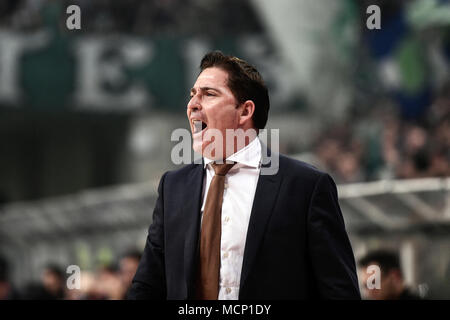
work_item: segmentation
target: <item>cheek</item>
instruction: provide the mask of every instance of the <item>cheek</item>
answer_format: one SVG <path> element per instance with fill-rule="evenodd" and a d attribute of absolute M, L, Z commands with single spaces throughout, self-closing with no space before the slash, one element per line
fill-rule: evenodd
<path fill-rule="evenodd" d="M 238 118 L 233 110 L 230 110 L 222 112 L 218 112 L 212 115 L 209 119 L 209 123 L 213 125 L 213 127 L 218 128 L 234 128 L 238 122 Z"/>

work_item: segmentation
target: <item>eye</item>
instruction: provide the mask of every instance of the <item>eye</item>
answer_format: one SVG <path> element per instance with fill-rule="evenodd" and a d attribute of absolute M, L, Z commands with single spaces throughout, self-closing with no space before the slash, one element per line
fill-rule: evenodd
<path fill-rule="evenodd" d="M 216 96 L 216 94 L 212 92 L 207 91 L 205 95 L 208 96 Z"/>

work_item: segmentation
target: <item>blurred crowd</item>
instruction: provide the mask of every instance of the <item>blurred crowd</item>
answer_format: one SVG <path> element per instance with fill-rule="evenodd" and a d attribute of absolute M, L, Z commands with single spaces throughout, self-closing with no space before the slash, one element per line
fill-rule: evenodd
<path fill-rule="evenodd" d="M 67 275 L 62 267 L 55 264 L 48 264 L 42 271 L 40 281 L 28 283 L 18 291 L 8 278 L 8 267 L 6 261 L 0 257 L 0 300 L 125 300 L 141 256 L 138 251 L 130 251 L 119 259 L 118 266 L 101 266 L 95 272 L 81 271 L 81 284 L 80 289 L 69 289 Z M 425 294 L 417 292 L 410 287 L 404 280 L 403 269 L 398 252 L 385 249 L 378 249 L 369 252 L 358 260 L 358 270 L 361 292 L 363 299 L 372 300 L 415 300 L 423 298 Z M 380 273 L 378 279 L 373 272 L 373 266 L 378 266 Z"/>
<path fill-rule="evenodd" d="M 257 31 L 261 27 L 251 7 L 247 1 L 231 0 L 157 0 L 153 1 L 139 0 L 98 0 L 94 1 L 88 0 L 1 0 L 0 5 L 0 26 L 7 26 L 11 28 L 23 30 L 30 30 L 42 27 L 52 23 L 55 19 L 59 21 L 61 26 L 65 26 L 65 21 L 67 17 L 65 10 L 69 5 L 77 5 L 81 8 L 83 26 L 81 32 L 96 32 L 100 33 L 111 32 L 131 32 L 138 35 L 178 34 L 182 33 L 189 34 L 215 35 L 219 34 L 248 31 Z"/>
<path fill-rule="evenodd" d="M 351 116 L 345 122 L 330 126 L 315 142 L 314 151 L 317 165 L 331 173 L 339 183 L 346 183 L 384 179 L 399 179 L 429 177 L 441 177 L 450 176 L 450 85 L 447 85 L 438 96 L 422 117 L 415 119 L 406 119 L 400 115 L 395 105 L 388 101 L 384 101 L 363 117 L 361 115 Z"/>
<path fill-rule="evenodd" d="M 129 251 L 120 258 L 116 264 L 106 265 L 102 265 L 94 271 L 81 270 L 80 275 L 80 289 L 74 288 L 69 289 L 68 281 L 75 285 L 77 281 L 70 281 L 71 274 L 66 273 L 66 269 L 59 265 L 51 263 L 46 265 L 42 270 L 40 280 L 27 283 L 22 288 L 17 288 L 11 280 L 6 259 L 0 257 L 0 300 L 121 300 L 125 299 L 140 260 L 141 254 L 137 251 Z"/>

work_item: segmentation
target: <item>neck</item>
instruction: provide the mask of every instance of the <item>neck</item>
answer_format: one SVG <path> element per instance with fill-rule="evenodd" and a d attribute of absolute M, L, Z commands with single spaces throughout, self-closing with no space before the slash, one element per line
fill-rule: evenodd
<path fill-rule="evenodd" d="M 224 160 L 250 144 L 257 136 L 256 130 L 252 128 L 245 130 L 241 128 L 236 129 L 226 129 L 225 134 L 220 136 L 219 139 L 222 139 L 222 143 L 216 143 L 214 140 L 203 149 L 202 155 L 207 158 L 213 160 Z M 218 152 L 216 151 L 221 150 Z"/>
<path fill-rule="evenodd" d="M 254 135 L 248 135 L 240 137 L 238 135 L 237 140 L 234 136 L 229 142 L 227 139 L 227 143 L 226 143 L 223 151 L 225 156 L 224 159 L 225 159 L 241 150 L 246 147 L 252 142 L 256 139 L 257 135 L 256 134 Z"/>

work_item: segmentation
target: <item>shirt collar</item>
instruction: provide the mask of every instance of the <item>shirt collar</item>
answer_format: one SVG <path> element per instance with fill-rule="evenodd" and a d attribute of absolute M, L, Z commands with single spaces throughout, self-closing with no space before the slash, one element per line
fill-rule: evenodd
<path fill-rule="evenodd" d="M 261 145 L 260 141 L 258 137 L 254 138 L 249 144 L 235 153 L 229 156 L 226 160 L 232 161 L 236 162 L 241 165 L 246 166 L 257 168 L 260 166 L 261 158 Z M 204 167 L 211 163 L 215 161 L 206 157 L 203 157 L 204 163 Z"/>

